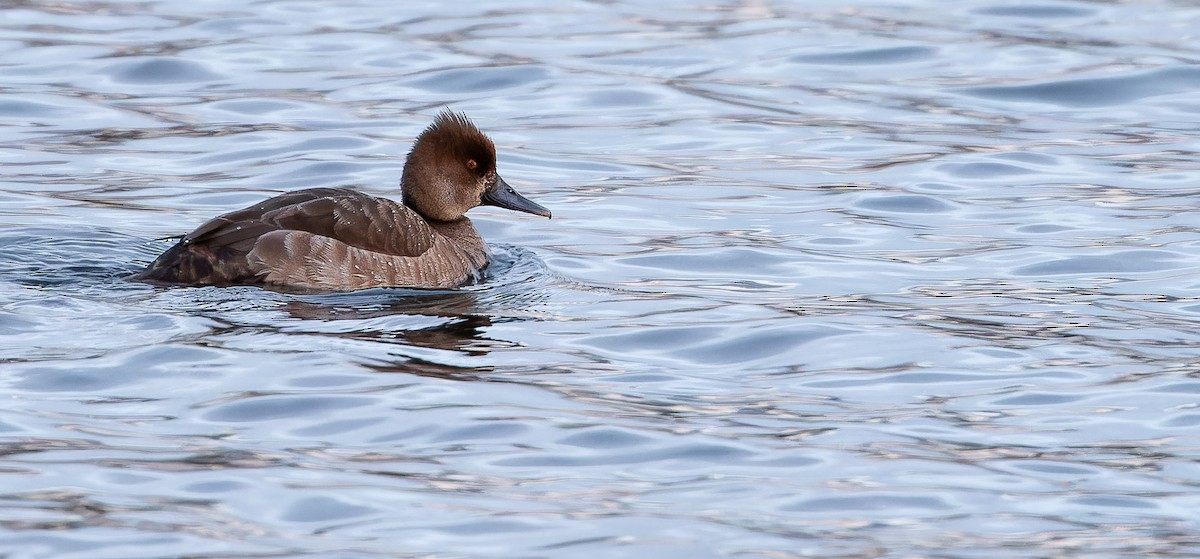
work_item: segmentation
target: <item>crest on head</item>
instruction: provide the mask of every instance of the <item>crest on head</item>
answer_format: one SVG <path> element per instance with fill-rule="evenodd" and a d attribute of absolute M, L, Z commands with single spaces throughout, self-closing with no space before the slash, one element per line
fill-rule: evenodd
<path fill-rule="evenodd" d="M 406 161 L 402 181 L 402 193 L 405 204 L 431 219 L 446 221 L 461 218 L 466 211 L 480 204 L 483 192 L 496 181 L 496 157 L 494 143 L 464 115 L 446 109 L 437 115 L 431 125 L 418 135 Z"/>
<path fill-rule="evenodd" d="M 436 116 L 432 124 L 419 135 L 416 141 L 418 145 L 429 144 L 433 151 L 444 157 L 452 157 L 480 177 L 495 171 L 496 160 L 494 143 L 471 122 L 465 114 L 445 109 Z"/>
<path fill-rule="evenodd" d="M 492 141 L 463 114 L 453 112 L 447 109 L 437 115 L 432 124 L 419 135 L 405 162 L 402 180 L 403 203 L 429 220 L 450 221 L 461 219 L 469 209 L 482 205 L 490 205 L 547 217 L 552 216 L 550 211 L 522 196 L 497 174 L 495 146 Z"/>

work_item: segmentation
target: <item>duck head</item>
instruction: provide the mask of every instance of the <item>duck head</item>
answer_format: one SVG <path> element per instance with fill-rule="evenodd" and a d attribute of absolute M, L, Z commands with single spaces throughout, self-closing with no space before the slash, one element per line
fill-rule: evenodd
<path fill-rule="evenodd" d="M 419 135 L 405 162 L 402 178 L 403 203 L 430 220 L 451 221 L 462 218 L 469 209 L 482 205 L 491 205 L 551 218 L 551 211 L 527 199 L 504 181 L 497 173 L 494 143 L 464 115 L 447 110 L 437 115 L 433 123 Z"/>

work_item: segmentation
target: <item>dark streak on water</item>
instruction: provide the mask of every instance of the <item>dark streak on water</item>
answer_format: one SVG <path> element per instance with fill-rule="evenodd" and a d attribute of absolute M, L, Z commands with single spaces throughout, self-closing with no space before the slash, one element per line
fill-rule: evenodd
<path fill-rule="evenodd" d="M 1106 557 L 1200 556 L 1200 379 L 1200 240 L 1196 23 L 1200 9 L 1187 2 L 582 3 L 463 4 L 447 15 L 434 3 L 270 2 L 17 3 L 0 10 L 4 79 L 0 92 L 0 364 L 0 555 L 13 558 L 250 557 Z M 458 291 L 375 290 L 345 294 L 292 293 L 248 288 L 157 289 L 120 279 L 207 217 L 295 187 L 349 185 L 392 196 L 409 142 L 444 105 L 468 112 L 496 139 L 505 178 L 556 213 L 552 222 L 482 210 L 473 214 L 499 257 L 486 282 Z"/>

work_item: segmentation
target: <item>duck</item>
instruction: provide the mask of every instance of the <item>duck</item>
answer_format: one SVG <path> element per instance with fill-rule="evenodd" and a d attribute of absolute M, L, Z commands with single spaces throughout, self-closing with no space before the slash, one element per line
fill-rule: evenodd
<path fill-rule="evenodd" d="M 216 286 L 259 285 L 322 291 L 349 291 L 382 287 L 454 289 L 480 280 L 491 259 L 490 251 L 466 214 L 472 208 L 488 205 L 550 218 L 551 211 L 521 195 L 498 174 L 495 145 L 465 114 L 444 110 L 417 136 L 402 169 L 400 202 L 342 187 L 310 188 L 284 193 L 249 207 L 225 213 L 203 223 L 129 279 L 159 285 Z"/>

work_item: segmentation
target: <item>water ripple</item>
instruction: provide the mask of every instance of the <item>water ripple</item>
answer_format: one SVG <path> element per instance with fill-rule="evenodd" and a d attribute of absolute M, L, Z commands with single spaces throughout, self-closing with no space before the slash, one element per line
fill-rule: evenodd
<path fill-rule="evenodd" d="M 373 2 L 270 2 L 21 4 L 7 9 L 0 30 L 6 51 L 0 138 L 0 380 L 8 397 L 0 415 L 0 554 L 16 557 L 284 557 L 594 557 L 862 557 L 1197 556 L 1195 362 L 1198 316 L 1195 114 L 1197 8 L 1180 2 L 887 3 L 847 6 L 818 3 L 480 3 L 455 8 Z M 455 291 L 383 289 L 331 294 L 239 288 L 154 288 L 121 279 L 206 218 L 295 187 L 351 185 L 394 198 L 408 143 L 446 106 L 469 113 L 494 138 L 505 179 L 554 211 L 555 220 L 536 220 L 480 207 L 471 215 L 497 257 L 484 282 Z"/>

